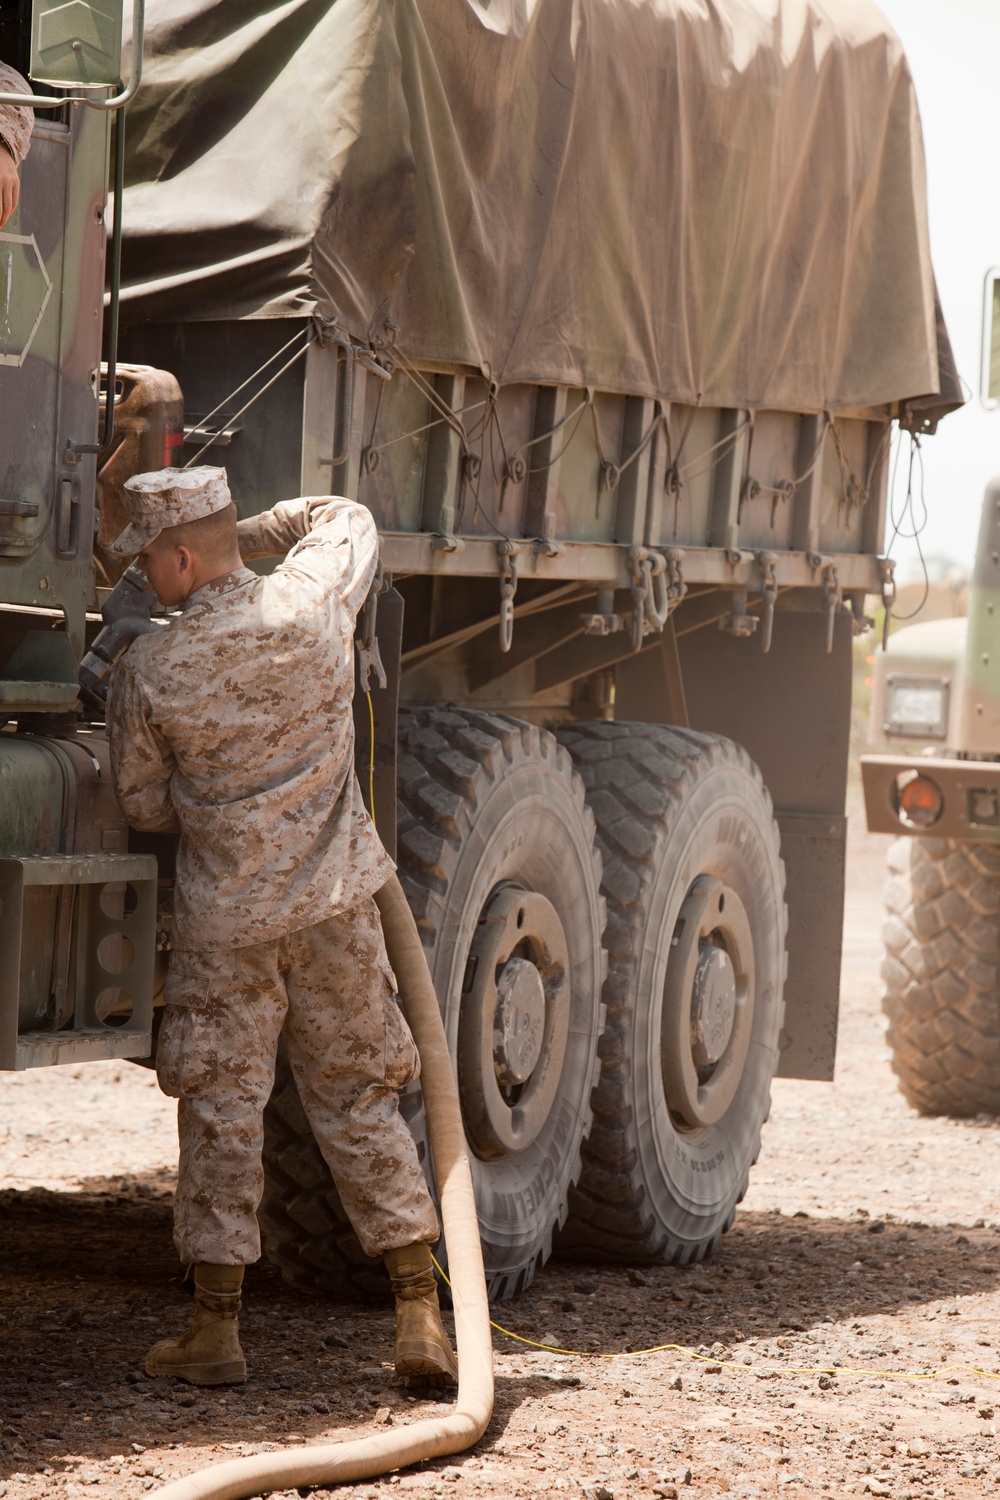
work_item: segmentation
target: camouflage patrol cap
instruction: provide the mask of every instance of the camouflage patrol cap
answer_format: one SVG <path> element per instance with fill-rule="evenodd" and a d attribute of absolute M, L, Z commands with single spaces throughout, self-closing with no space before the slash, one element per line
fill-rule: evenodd
<path fill-rule="evenodd" d="M 225 468 L 202 466 L 188 469 L 168 468 L 133 476 L 123 485 L 131 510 L 131 522 L 110 546 L 110 551 L 119 556 L 134 557 L 164 530 L 217 513 L 232 503 Z"/>

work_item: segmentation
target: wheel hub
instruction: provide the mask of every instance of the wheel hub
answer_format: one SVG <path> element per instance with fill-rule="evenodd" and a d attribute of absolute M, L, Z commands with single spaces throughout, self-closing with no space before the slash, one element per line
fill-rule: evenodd
<path fill-rule="evenodd" d="M 677 915 L 665 977 L 661 1029 L 661 1066 L 666 1103 L 678 1122 L 693 1128 L 715 1125 L 730 1107 L 739 1087 L 750 1042 L 754 1009 L 754 956 L 751 930 L 743 904 L 736 892 L 714 876 L 701 875 L 692 883 Z"/>
<path fill-rule="evenodd" d="M 570 995 L 568 946 L 558 913 L 545 896 L 503 883 L 492 892 L 479 919 L 471 945 L 460 1014 L 457 1053 L 459 1087 L 466 1130 L 471 1146 L 481 1158 L 488 1159 L 525 1150 L 536 1138 L 547 1119 L 557 1095 L 567 1043 Z"/>
<path fill-rule="evenodd" d="M 700 952 L 694 977 L 691 1013 L 691 1047 L 693 1059 L 698 1069 L 714 1067 L 720 1060 L 731 1037 L 735 1018 L 737 997 L 736 978 L 732 961 L 724 948 L 708 944 Z"/>
<path fill-rule="evenodd" d="M 545 1014 L 545 991 L 542 977 L 535 963 L 526 958 L 513 957 L 506 963 L 497 981 L 497 1005 L 494 1017 L 493 1052 L 496 1074 L 501 1086 L 512 1087 L 523 1084 L 529 1079 L 541 1055 Z"/>

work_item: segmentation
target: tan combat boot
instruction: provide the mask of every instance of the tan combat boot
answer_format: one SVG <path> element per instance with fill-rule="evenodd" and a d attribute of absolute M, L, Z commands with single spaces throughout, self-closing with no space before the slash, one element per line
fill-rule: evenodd
<path fill-rule="evenodd" d="M 241 1305 L 241 1288 L 244 1270 L 243 1265 L 216 1265 L 200 1263 L 194 1266 L 196 1311 L 192 1321 L 180 1338 L 158 1341 L 147 1353 L 145 1368 L 148 1376 L 174 1376 L 198 1385 L 211 1386 L 242 1383 L 246 1380 L 246 1361 L 238 1337 L 238 1315 Z"/>
<path fill-rule="evenodd" d="M 457 1363 L 442 1322 L 430 1248 L 423 1242 L 386 1252 L 384 1257 L 396 1303 L 395 1369 L 407 1387 L 453 1385 L 458 1379 Z"/>

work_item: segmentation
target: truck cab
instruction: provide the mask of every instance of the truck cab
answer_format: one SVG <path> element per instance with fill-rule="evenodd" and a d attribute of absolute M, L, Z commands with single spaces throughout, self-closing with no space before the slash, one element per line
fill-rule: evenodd
<path fill-rule="evenodd" d="M 106 215 L 116 111 L 89 105 L 115 99 L 120 51 L 114 29 L 79 27 L 65 7 L 4 7 L 0 57 L 23 75 L 34 69 L 38 102 L 18 209 L 0 233 L 0 282 L 4 299 L 0 333 L 0 942 L 5 978 L 0 991 L 0 1067 L 17 1069 L 102 1058 L 149 1054 L 157 876 L 156 860 L 129 851 L 129 831 L 114 796 L 104 736 L 79 713 L 78 665 L 100 616 L 93 547 L 97 514 L 97 470 L 109 431 L 102 410 L 103 305 L 108 241 Z"/>

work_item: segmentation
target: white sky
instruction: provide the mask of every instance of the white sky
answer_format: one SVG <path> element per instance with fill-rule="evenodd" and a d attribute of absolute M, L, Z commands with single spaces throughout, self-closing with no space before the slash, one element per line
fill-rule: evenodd
<path fill-rule="evenodd" d="M 975 547 L 982 494 L 987 481 L 1000 471 L 1000 412 L 985 412 L 978 399 L 983 279 L 988 268 L 1000 264 L 1000 179 L 996 165 L 997 69 L 1000 58 L 1000 0 L 878 0 L 902 40 L 915 82 L 922 120 L 927 161 L 931 246 L 940 295 L 960 374 L 973 394 L 968 406 L 943 420 L 936 435 L 924 442 L 925 491 L 929 515 L 922 541 L 925 552 L 970 565 Z M 900 558 L 900 574 L 911 574 L 915 560 L 913 544 L 897 541 L 892 553 Z"/>

